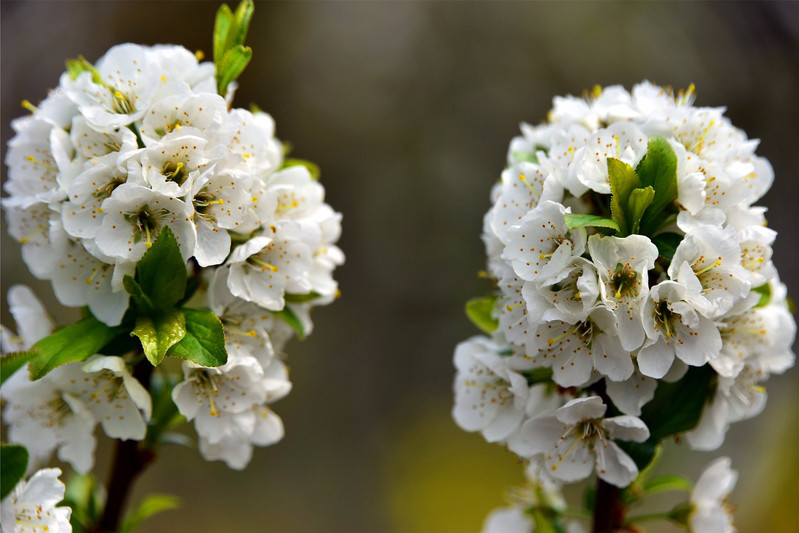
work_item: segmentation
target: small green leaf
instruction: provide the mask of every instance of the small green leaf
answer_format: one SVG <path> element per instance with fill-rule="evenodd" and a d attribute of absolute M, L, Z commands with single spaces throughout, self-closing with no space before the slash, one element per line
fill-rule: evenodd
<path fill-rule="evenodd" d="M 637 173 L 643 186 L 652 186 L 655 192 L 654 199 L 641 220 L 641 233 L 645 235 L 652 235 L 661 227 L 678 195 L 677 166 L 677 158 L 673 149 L 667 140 L 660 136 L 656 135 L 649 138 L 647 152 L 636 168 Z"/>
<path fill-rule="evenodd" d="M 290 307 L 287 305 L 280 311 L 275 312 L 275 315 L 279 317 L 291 327 L 295 332 L 300 340 L 305 339 L 305 329 L 302 321 Z"/>
<path fill-rule="evenodd" d="M 618 236 L 623 237 L 629 235 L 632 224 L 628 219 L 627 212 L 628 201 L 632 191 L 640 187 L 641 183 L 637 175 L 630 165 L 620 160 L 613 158 L 608 158 L 607 162 L 611 191 L 612 195 L 611 200 L 611 212 L 613 220 L 617 222 L 620 228 Z"/>
<path fill-rule="evenodd" d="M 61 505 L 66 505 L 72 508 L 70 520 L 74 533 L 87 532 L 99 522 L 100 516 L 105 506 L 105 490 L 92 474 L 81 475 L 73 472 L 66 483 L 66 492 Z"/>
<path fill-rule="evenodd" d="M 0 445 L 0 499 L 4 499 L 15 487 L 23 478 L 27 469 L 29 458 L 28 450 L 23 446 L 6 444 L 4 443 Z"/>
<path fill-rule="evenodd" d="M 658 383 L 654 398 L 643 407 L 641 418 L 650 430 L 650 440 L 659 440 L 694 428 L 698 422 L 707 399 L 710 388 L 710 381 L 715 373 L 708 364 L 701 367 L 690 367 L 687 373 L 679 381 L 672 383 L 662 381 Z"/>
<path fill-rule="evenodd" d="M 771 287 L 769 283 L 760 286 L 752 289 L 752 291 L 760 295 L 760 298 L 758 302 L 754 307 L 757 308 L 764 307 L 770 303 L 772 294 Z"/>
<path fill-rule="evenodd" d="M 186 320 L 184 314 L 178 310 L 174 309 L 153 317 L 144 315 L 137 317 L 136 326 L 130 334 L 139 338 L 146 357 L 154 366 L 158 366 L 161 362 L 170 348 L 186 336 Z"/>
<path fill-rule="evenodd" d="M 682 241 L 684 237 L 678 233 L 671 232 L 661 233 L 652 238 L 652 242 L 658 247 L 659 256 L 668 261 L 671 261 L 677 248 Z"/>
<path fill-rule="evenodd" d="M 183 298 L 186 289 L 187 275 L 186 264 L 181 255 L 177 241 L 169 226 L 163 226 L 152 246 L 142 257 L 137 266 L 137 278 L 141 291 L 148 296 L 153 306 L 156 311 L 170 309 Z"/>
<path fill-rule="evenodd" d="M 637 188 L 632 191 L 628 200 L 627 208 L 628 222 L 630 225 L 630 233 L 639 233 L 639 225 L 644 212 L 652 202 L 655 195 L 655 190 L 650 186 L 643 188 Z"/>
<path fill-rule="evenodd" d="M 239 77 L 250 61 L 252 57 L 252 49 L 241 45 L 237 45 L 227 50 L 224 55 L 217 71 L 218 92 L 223 95 L 229 84 Z"/>
<path fill-rule="evenodd" d="M 195 309 L 183 308 L 182 312 L 185 317 L 185 324 L 186 334 L 182 339 L 168 350 L 167 355 L 173 356 L 189 360 L 206 367 L 213 367 L 222 365 L 227 362 L 227 353 L 225 347 L 225 341 L 223 325 L 217 316 L 210 309 Z"/>
<path fill-rule="evenodd" d="M 297 294 L 285 293 L 285 301 L 292 303 L 306 303 L 315 300 L 321 296 L 318 292 L 312 291 L 306 294 Z"/>
<path fill-rule="evenodd" d="M 306 168 L 309 172 L 313 180 L 318 180 L 321 175 L 321 171 L 318 165 L 312 162 L 305 160 L 293 158 L 285 159 L 281 167 L 283 169 L 298 166 L 302 166 Z"/>
<path fill-rule="evenodd" d="M 621 229 L 616 221 L 601 216 L 588 214 L 579 214 L 567 213 L 565 216 L 565 223 L 569 229 L 576 229 L 582 227 L 600 227 L 612 229 L 618 232 Z"/>
<path fill-rule="evenodd" d="M 141 311 L 148 315 L 154 313 L 154 305 L 152 301 L 132 276 L 126 274 L 123 278 L 123 286 L 134 302 L 139 311 Z"/>
<path fill-rule="evenodd" d="M 690 492 L 692 488 L 692 484 L 688 480 L 681 476 L 675 475 L 663 475 L 652 479 L 644 483 L 643 486 L 644 491 L 648 494 L 653 494 L 658 492 L 671 491 L 679 491 Z"/>
<path fill-rule="evenodd" d="M 250 0 L 242 0 L 237 7 L 234 13 L 234 23 L 235 33 L 231 32 L 229 35 L 229 40 L 232 35 L 231 45 L 227 47 L 238 45 L 243 45 L 246 38 L 251 20 L 254 10 L 254 3 Z"/>
<path fill-rule="evenodd" d="M 163 494 L 153 493 L 147 495 L 141 503 L 125 517 L 119 530 L 119 533 L 129 533 L 135 530 L 141 522 L 154 515 L 161 512 L 178 508 L 181 504 L 181 500 L 176 496 L 168 494 Z"/>
<path fill-rule="evenodd" d="M 10 377 L 15 373 L 33 357 L 36 355 L 36 352 L 30 351 L 24 351 L 20 352 L 17 352 L 5 354 L 0 359 L 0 385 L 4 383 Z"/>
<path fill-rule="evenodd" d="M 479 328 L 484 332 L 491 335 L 499 326 L 499 320 L 493 317 L 493 312 L 496 300 L 494 297 L 485 297 L 472 299 L 467 302 L 465 307 L 465 311 L 469 319 Z"/>
<path fill-rule="evenodd" d="M 80 321 L 59 330 L 47 337 L 37 342 L 29 351 L 36 353 L 29 361 L 29 369 L 31 380 L 38 380 L 54 368 L 70 362 L 81 362 L 98 353 L 118 332 L 123 331 L 121 327 L 110 327 L 91 316 L 90 316 Z"/>

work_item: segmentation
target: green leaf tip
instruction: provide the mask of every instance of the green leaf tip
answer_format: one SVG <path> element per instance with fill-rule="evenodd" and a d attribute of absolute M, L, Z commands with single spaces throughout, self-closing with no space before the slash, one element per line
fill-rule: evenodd
<path fill-rule="evenodd" d="M 252 56 L 252 50 L 244 45 L 248 30 L 254 10 L 254 3 L 250 0 L 242 0 L 234 12 L 225 3 L 220 7 L 216 17 L 213 38 L 213 50 L 218 93 L 222 95 L 226 93 L 228 85 L 237 78 L 248 64 Z"/>
<path fill-rule="evenodd" d="M 569 229 L 576 229 L 582 227 L 601 227 L 611 229 L 618 232 L 620 229 L 619 224 L 615 221 L 601 216 L 589 214 L 581 214 L 567 213 L 565 216 L 565 223 Z"/>
<path fill-rule="evenodd" d="M 145 253 L 137 265 L 137 280 L 142 293 L 148 297 L 155 311 L 170 309 L 182 299 L 185 293 L 188 274 L 177 240 L 169 227 L 164 226 L 151 246 Z M 133 297 L 138 290 L 129 283 L 124 287 Z"/>
<path fill-rule="evenodd" d="M 219 318 L 210 309 L 193 309 L 185 308 L 180 310 L 185 318 L 185 334 L 182 339 L 168 349 L 167 355 L 182 358 L 207 367 L 221 366 L 227 362 L 227 355 L 225 344 L 224 328 Z"/>
<path fill-rule="evenodd" d="M 162 361 L 168 350 L 186 336 L 186 320 L 184 314 L 178 310 L 171 310 L 155 317 L 139 316 L 131 335 L 139 338 L 146 357 L 154 366 L 158 366 Z"/>
<path fill-rule="evenodd" d="M 29 454 L 27 450 L 24 446 L 6 444 L 4 443 L 0 445 L 0 499 L 4 499 L 15 487 L 23 478 L 27 469 L 29 458 Z"/>

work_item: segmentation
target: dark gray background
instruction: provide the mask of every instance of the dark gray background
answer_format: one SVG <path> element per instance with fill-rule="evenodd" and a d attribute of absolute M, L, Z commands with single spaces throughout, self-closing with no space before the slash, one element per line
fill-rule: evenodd
<path fill-rule="evenodd" d="M 288 436 L 276 446 L 258 450 L 245 473 L 229 471 L 222 463 L 204 463 L 194 450 L 167 449 L 137 487 L 136 499 L 149 490 L 181 494 L 184 508 L 151 521 L 147 531 L 327 531 L 457 532 L 478 530 L 486 511 L 503 503 L 504 486 L 521 480 L 520 469 L 511 455 L 455 428 L 450 416 L 453 347 L 475 332 L 462 313 L 463 302 L 486 289 L 475 273 L 484 266 L 484 253 L 479 235 L 490 189 L 504 165 L 507 146 L 522 120 L 535 123 L 544 118 L 554 95 L 578 94 L 596 84 L 630 86 L 644 79 L 682 89 L 695 82 L 698 105 L 726 106 L 732 122 L 763 142 L 757 152 L 771 160 L 777 180 L 765 199 L 770 226 L 778 231 L 774 260 L 790 289 L 797 291 L 797 146 L 799 142 L 799 14 L 796 3 L 454 3 L 258 2 L 249 39 L 255 57 L 241 78 L 235 105 L 257 104 L 276 118 L 278 137 L 295 145 L 295 155 L 320 164 L 329 203 L 344 214 L 342 246 L 348 263 L 335 273 L 344 295 L 333 306 L 315 311 L 316 330 L 307 341 L 289 345 L 294 392 L 274 408 L 285 420 Z M 67 58 L 83 55 L 92 62 L 117 42 L 174 43 L 209 53 L 216 2 L 14 2 L 2 1 L 2 147 L 10 137 L 9 120 L 24 113 L 19 104 L 25 98 L 37 103 L 57 81 Z M 797 443 L 799 439 L 799 372 L 769 380 L 770 400 L 764 416 L 734 426 L 723 449 L 743 475 L 733 499 L 740 504 L 738 524 L 741 531 L 799 531 L 790 504 L 799 501 Z M 38 294 L 53 301 L 48 283 L 33 282 L 20 260 L 18 244 L 2 233 L 2 295 L 12 283 L 32 283 Z M 715 454 L 689 454 L 685 446 L 672 446 L 664 468 L 693 477 Z M 104 479 L 107 456 L 101 453 L 100 474 Z M 3 301 L 2 323 L 12 324 Z M 62 321 L 73 316 L 52 307 Z"/>

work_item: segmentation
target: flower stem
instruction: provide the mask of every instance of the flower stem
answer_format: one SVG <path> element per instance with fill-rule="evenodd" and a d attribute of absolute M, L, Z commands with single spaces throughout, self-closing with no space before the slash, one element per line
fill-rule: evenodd
<path fill-rule="evenodd" d="M 92 533 L 112 533 L 118 531 L 122 517 L 122 513 L 135 480 L 154 460 L 156 456 L 155 451 L 151 448 L 144 446 L 142 442 L 131 440 L 118 440 L 116 443 L 111 472 L 108 485 L 108 495 L 104 511 L 99 523 L 92 531 Z M 148 360 L 144 359 L 137 362 L 133 369 L 133 376 L 149 391 L 153 367 Z"/>
<path fill-rule="evenodd" d="M 594 505 L 593 526 L 592 533 L 612 533 L 623 526 L 626 511 L 620 497 L 621 493 L 621 489 L 598 478 L 597 481 L 597 491 Z"/>

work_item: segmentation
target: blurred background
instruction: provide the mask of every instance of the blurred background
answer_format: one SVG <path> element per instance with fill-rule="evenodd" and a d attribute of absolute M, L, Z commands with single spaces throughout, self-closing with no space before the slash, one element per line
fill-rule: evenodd
<path fill-rule="evenodd" d="M 731 122 L 762 142 L 757 152 L 771 160 L 777 179 L 764 200 L 770 226 L 778 231 L 774 260 L 794 299 L 799 291 L 797 146 L 799 142 L 799 3 L 597 3 L 258 2 L 248 40 L 255 57 L 240 79 L 236 107 L 256 103 L 276 119 L 278 137 L 295 145 L 293 155 L 319 163 L 329 203 L 344 214 L 341 244 L 348 262 L 336 272 L 343 295 L 334 305 L 315 311 L 315 331 L 306 341 L 288 345 L 294 392 L 274 406 L 286 423 L 286 438 L 275 446 L 257 449 L 245 472 L 230 471 L 223 463 L 205 463 L 195 450 L 168 447 L 136 486 L 134 501 L 150 490 L 181 495 L 184 507 L 149 521 L 143 530 L 152 532 L 213 531 L 325 532 L 340 531 L 409 533 L 478 531 L 488 510 L 504 504 L 507 486 L 522 483 L 522 469 L 513 455 L 457 428 L 451 418 L 454 345 L 477 332 L 462 313 L 465 301 L 486 291 L 485 282 L 477 278 L 485 257 L 480 235 L 482 216 L 489 206 L 489 191 L 504 166 L 507 147 L 521 120 L 536 123 L 545 117 L 554 95 L 578 94 L 596 84 L 630 86 L 644 79 L 681 89 L 696 84 L 698 106 L 726 106 Z M 17 2 L 2 0 L 2 153 L 11 134 L 9 121 L 22 113 L 21 100 L 40 101 L 57 82 L 66 59 L 83 55 L 92 62 L 117 42 L 173 43 L 209 53 L 216 2 Z M 769 403 L 763 416 L 734 425 L 719 453 L 690 453 L 686 446 L 669 445 L 661 470 L 696 478 L 706 463 L 719 454 L 729 454 L 741 478 L 731 500 L 736 504 L 739 531 L 797 532 L 796 504 L 799 500 L 799 369 L 768 381 Z M 74 319 L 72 311 L 58 308 L 49 285 L 32 279 L 21 261 L 18 244 L 2 232 L 2 324 L 13 324 L 3 297 L 13 283 L 30 283 L 61 321 Z M 105 447 L 96 470 L 104 480 L 109 458 Z M 648 531 L 677 531 L 668 524 Z M 671 501 L 664 497 L 654 503 L 662 509 Z"/>

